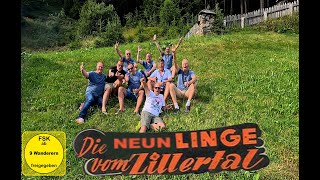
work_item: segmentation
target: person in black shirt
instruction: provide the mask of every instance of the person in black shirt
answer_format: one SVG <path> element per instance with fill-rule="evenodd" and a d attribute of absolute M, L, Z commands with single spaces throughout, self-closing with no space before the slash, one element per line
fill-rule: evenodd
<path fill-rule="evenodd" d="M 103 96 L 102 105 L 102 113 L 107 114 L 106 107 L 107 102 L 111 94 L 112 94 L 116 95 L 120 86 L 122 86 L 122 81 L 126 73 L 125 72 L 123 69 L 124 63 L 122 60 L 120 60 L 116 63 L 118 64 L 115 66 L 110 67 L 106 80 L 105 86 L 104 90 L 105 89 Z"/>

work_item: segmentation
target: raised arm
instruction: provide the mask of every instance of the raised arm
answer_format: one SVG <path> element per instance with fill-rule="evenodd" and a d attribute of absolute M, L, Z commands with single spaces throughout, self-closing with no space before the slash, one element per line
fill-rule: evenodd
<path fill-rule="evenodd" d="M 156 45 L 156 46 L 160 53 L 160 57 L 163 53 L 163 52 L 160 46 L 156 40 L 156 35 L 154 35 L 153 40 Z"/>
<path fill-rule="evenodd" d="M 150 91 L 146 83 L 146 82 L 145 78 L 141 78 L 140 81 L 142 86 L 143 86 L 146 96 L 148 96 L 150 92 Z"/>
<path fill-rule="evenodd" d="M 86 70 L 84 68 L 83 61 L 82 64 L 80 66 L 80 70 L 83 76 L 88 79 L 89 77 L 88 71 L 87 73 Z"/>
<path fill-rule="evenodd" d="M 141 59 L 140 58 L 140 53 L 142 49 L 140 45 L 138 47 L 137 58 L 137 62 L 141 64 L 142 66 L 143 63 Z"/>
<path fill-rule="evenodd" d="M 175 71 L 175 74 L 177 74 L 179 69 L 179 67 L 177 63 L 176 54 L 176 48 L 174 48 L 172 49 L 173 59 Z"/>
<path fill-rule="evenodd" d="M 184 38 L 182 36 L 179 40 L 178 44 L 176 45 L 175 49 L 176 51 L 182 42 L 183 42 Z"/>
<path fill-rule="evenodd" d="M 121 59 L 122 61 L 123 57 L 121 53 L 118 48 L 119 44 L 119 42 L 116 42 L 115 47 L 115 49 L 117 53 Z"/>

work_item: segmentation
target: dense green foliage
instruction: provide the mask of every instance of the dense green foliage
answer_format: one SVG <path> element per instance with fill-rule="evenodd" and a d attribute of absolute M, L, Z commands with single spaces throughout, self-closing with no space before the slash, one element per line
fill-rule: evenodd
<path fill-rule="evenodd" d="M 285 16 L 275 19 L 268 19 L 267 21 L 263 22 L 258 25 L 253 28 L 255 28 L 262 31 L 272 31 L 282 33 L 288 32 L 299 33 L 299 13 L 295 13 L 292 15 Z"/>
<path fill-rule="evenodd" d="M 170 175 L 132 176 L 127 177 L 121 176 L 92 177 L 84 174 L 83 169 L 84 161 L 76 157 L 72 146 L 75 135 L 86 128 L 94 128 L 109 132 L 137 132 L 135 128 L 139 119 L 132 116 L 135 103 L 129 100 L 125 100 L 126 111 L 120 115 L 113 115 L 119 107 L 117 98 L 111 98 L 107 106 L 108 115 L 102 114 L 100 110 L 95 108 L 91 109 L 85 124 L 77 125 L 74 121 L 78 114 L 78 105 L 84 101 L 84 95 L 87 81 L 78 70 L 82 61 L 88 71 L 94 70 L 97 61 L 104 60 L 106 67 L 114 65 L 119 57 L 113 47 L 103 48 L 91 48 L 60 52 L 39 52 L 35 53 L 23 52 L 21 62 L 21 134 L 25 131 L 64 131 L 67 136 L 67 162 L 66 175 L 62 177 L 55 177 L 54 179 L 179 179 L 291 179 L 299 179 L 299 38 L 298 34 L 252 31 L 253 30 L 225 34 L 221 36 L 193 37 L 184 40 L 177 52 L 179 66 L 183 58 L 188 58 L 191 68 L 198 77 L 197 96 L 191 103 L 191 111 L 188 115 L 181 112 L 176 116 L 171 112 L 165 113 L 163 117 L 167 125 L 166 131 L 171 132 L 209 129 L 244 123 L 257 123 L 262 131 L 262 138 L 265 142 L 266 151 L 271 163 L 266 167 L 255 172 L 239 171 L 234 171 L 215 173 L 191 174 L 175 176 Z M 159 53 L 154 44 L 149 41 L 141 43 L 142 48 L 141 57 L 145 57 L 146 52 L 151 52 L 155 59 Z M 133 43 L 131 44 L 120 44 L 119 49 L 121 53 L 130 48 L 134 58 L 139 44 Z M 168 39 L 167 41 L 175 44 L 179 39 Z M 179 100 L 180 107 L 184 108 L 185 101 Z M 53 179 L 50 177 L 41 177 L 41 179 Z M 31 179 L 23 176 L 22 179 Z"/>

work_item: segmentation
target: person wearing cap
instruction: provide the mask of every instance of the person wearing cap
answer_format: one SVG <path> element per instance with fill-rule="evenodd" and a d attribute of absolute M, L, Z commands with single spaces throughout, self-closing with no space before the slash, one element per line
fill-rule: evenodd
<path fill-rule="evenodd" d="M 102 103 L 102 97 L 104 90 L 106 76 L 103 72 L 104 66 L 103 62 L 99 61 L 96 66 L 96 70 L 94 71 L 87 72 L 84 67 L 83 63 L 81 64 L 80 69 L 81 72 L 83 76 L 87 79 L 88 79 L 88 84 L 86 89 L 86 93 L 85 95 L 86 99 L 83 105 L 80 109 L 80 112 L 78 118 L 76 119 L 76 123 L 81 124 L 85 122 L 84 118 L 86 117 L 88 109 L 92 106 L 97 104 L 97 105 L 101 107 Z"/>
<path fill-rule="evenodd" d="M 197 78 L 195 74 L 192 70 L 189 69 L 189 64 L 187 59 L 183 59 L 181 68 L 178 67 L 176 57 L 174 52 L 173 54 L 173 58 L 175 69 L 177 70 L 176 74 L 178 74 L 177 86 L 173 83 L 170 84 L 170 95 L 172 99 L 174 106 L 174 112 L 176 115 L 179 111 L 179 106 L 177 102 L 177 97 L 183 99 L 187 99 L 186 107 L 185 111 L 186 113 L 190 111 L 190 105 L 191 101 L 195 94 L 196 88 L 196 84 Z M 171 51 L 175 52 L 175 48 Z"/>

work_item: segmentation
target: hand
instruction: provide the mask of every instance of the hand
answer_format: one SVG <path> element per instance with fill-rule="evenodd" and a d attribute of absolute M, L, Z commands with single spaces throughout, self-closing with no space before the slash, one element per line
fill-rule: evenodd
<path fill-rule="evenodd" d="M 80 71 L 82 72 L 84 70 L 84 66 L 83 61 L 80 66 Z"/>
<path fill-rule="evenodd" d="M 140 45 L 138 47 L 138 52 L 140 53 L 142 49 Z"/>
<path fill-rule="evenodd" d="M 137 89 L 133 89 L 133 93 L 136 94 L 140 91 Z"/>
<path fill-rule="evenodd" d="M 174 53 L 176 52 L 176 48 L 173 47 L 171 50 L 173 54 Z"/>
<path fill-rule="evenodd" d="M 119 76 L 120 74 L 120 72 L 118 70 L 115 74 L 115 76 Z"/>
<path fill-rule="evenodd" d="M 115 44 L 115 49 L 118 49 L 119 43 L 117 40 Z"/>
<path fill-rule="evenodd" d="M 140 81 L 141 83 L 145 83 L 145 78 L 141 78 Z"/>
<path fill-rule="evenodd" d="M 156 41 L 157 37 L 156 38 L 156 34 L 154 34 L 153 39 L 153 41 Z"/>
<path fill-rule="evenodd" d="M 147 72 L 145 73 L 147 77 L 150 75 L 150 72 Z"/>
<path fill-rule="evenodd" d="M 189 82 L 186 82 L 184 83 L 185 87 L 189 87 Z"/>

